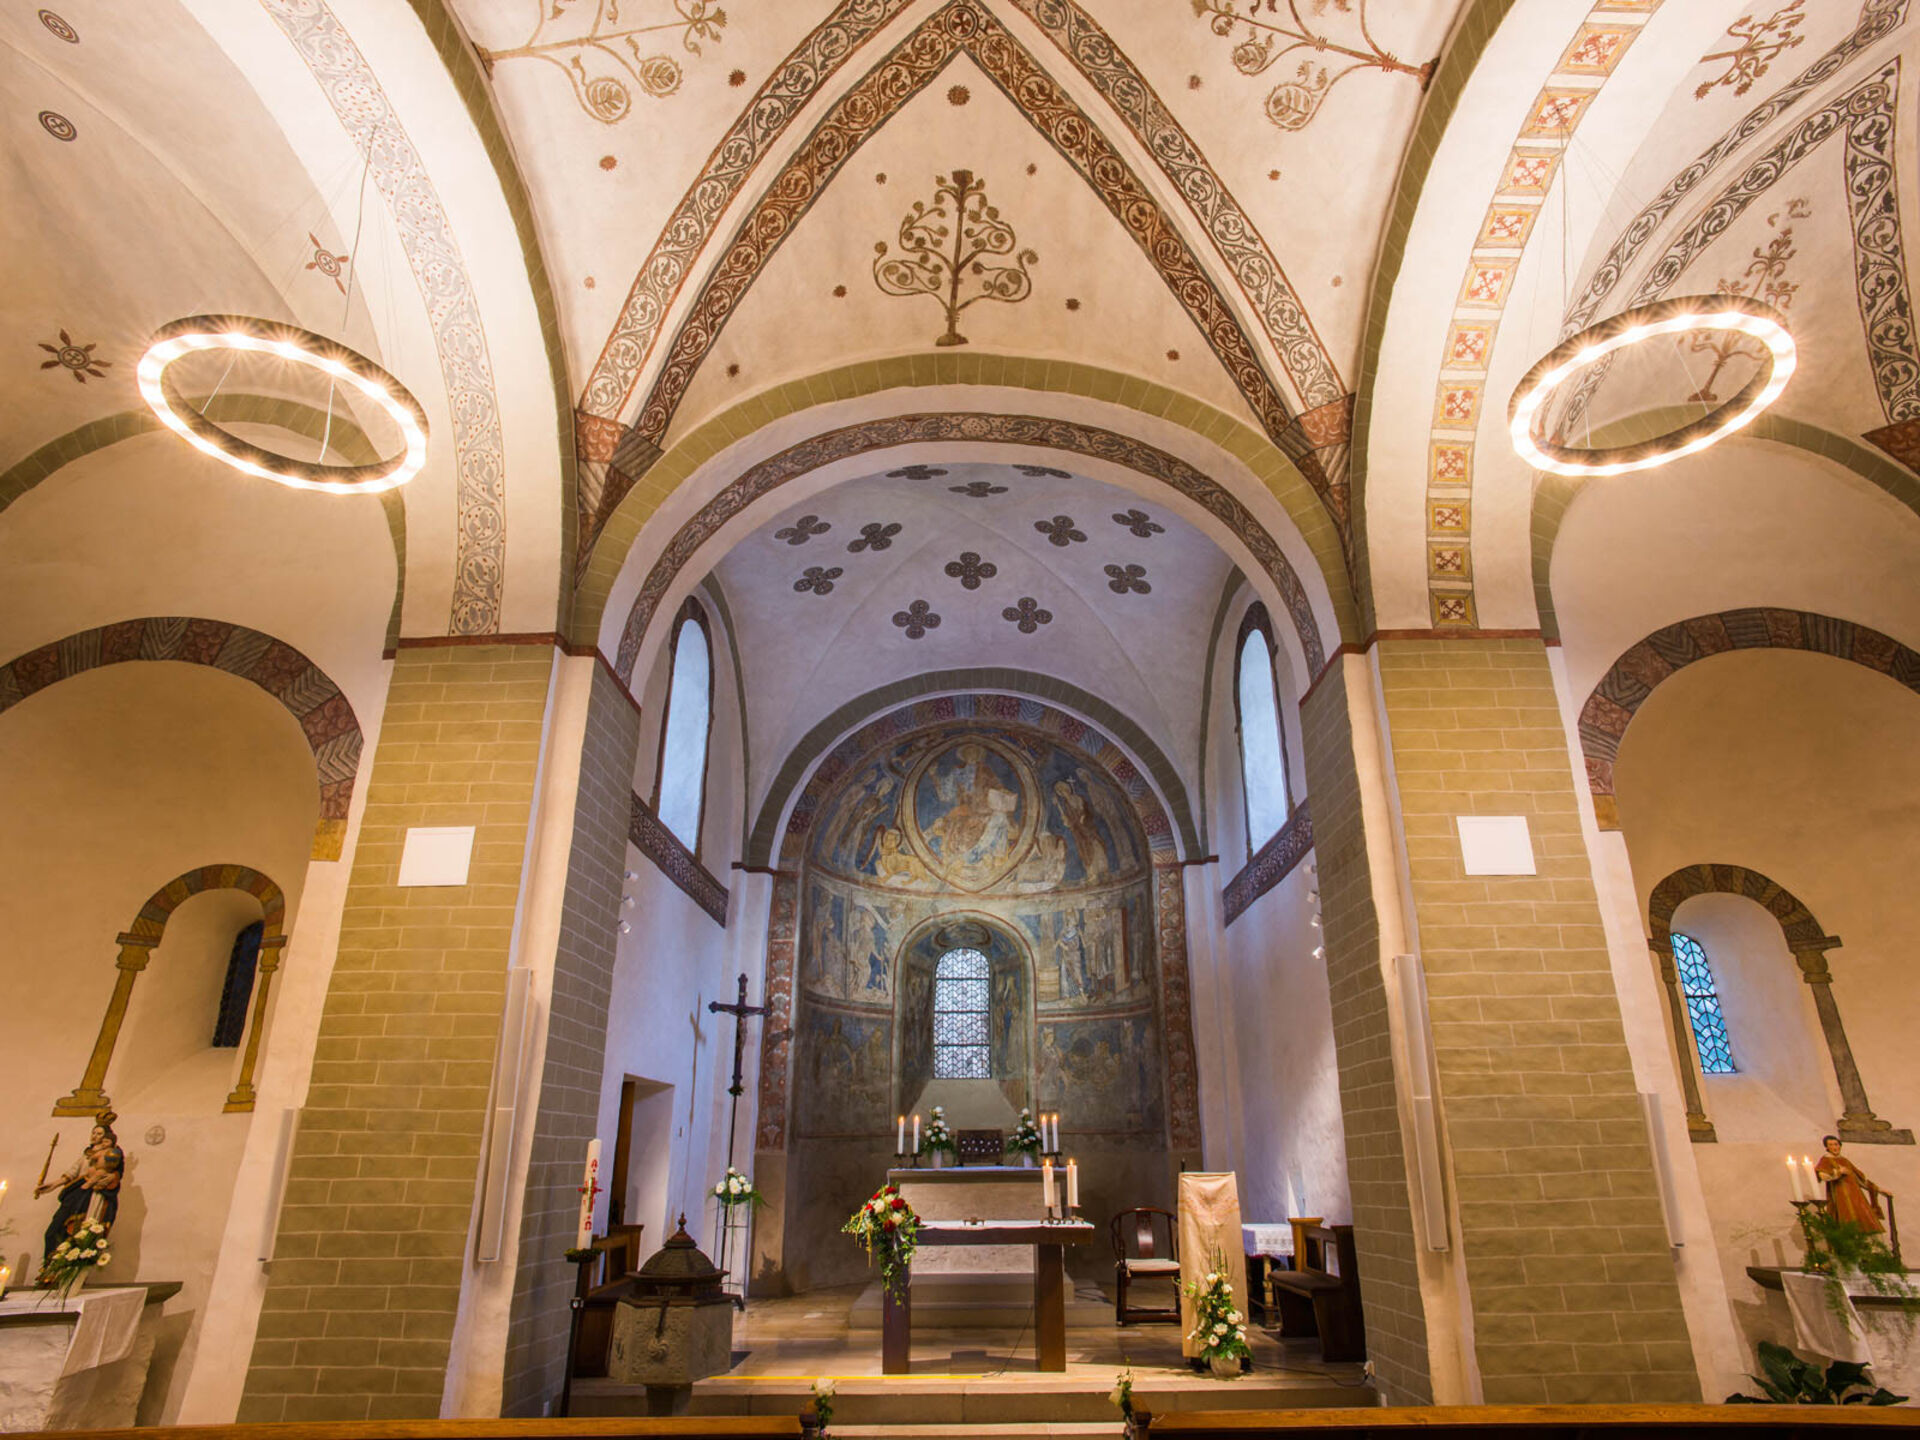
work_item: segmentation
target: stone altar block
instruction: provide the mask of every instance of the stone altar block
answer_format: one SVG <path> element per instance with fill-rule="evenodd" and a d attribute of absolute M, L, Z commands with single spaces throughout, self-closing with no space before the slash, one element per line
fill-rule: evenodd
<path fill-rule="evenodd" d="M 15 1290 L 0 1302 L 0 1432 L 133 1427 L 155 1345 L 160 1304 L 182 1288 L 176 1282 L 80 1290 L 64 1303 L 45 1290 Z"/>
<path fill-rule="evenodd" d="M 1041 1170 L 1010 1166 L 969 1166 L 936 1170 L 927 1168 L 889 1170 L 887 1180 L 896 1186 L 923 1221 L 972 1220 L 1038 1220 L 1044 1217 Z M 922 1248 L 913 1262 L 914 1275 L 930 1280 L 948 1275 L 975 1275 L 1030 1285 L 1034 1271 L 1034 1252 L 1031 1244 Z M 1056 1184 L 1064 1184 L 1064 1176 L 1056 1175 Z"/>

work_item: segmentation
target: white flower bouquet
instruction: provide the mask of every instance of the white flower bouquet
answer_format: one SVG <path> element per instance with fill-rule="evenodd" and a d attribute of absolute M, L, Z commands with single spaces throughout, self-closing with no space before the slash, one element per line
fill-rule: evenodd
<path fill-rule="evenodd" d="M 1245 1317 L 1236 1306 L 1223 1253 L 1216 1248 L 1209 1257 L 1209 1271 L 1199 1280 L 1183 1285 L 1184 1293 L 1194 1302 L 1195 1324 L 1187 1339 L 1201 1346 L 1202 1355 L 1217 1372 L 1229 1362 L 1237 1374 L 1238 1362 L 1250 1356 Z"/>
<path fill-rule="evenodd" d="M 1020 1118 L 1008 1146 L 1009 1151 L 1016 1154 L 1027 1154 L 1037 1157 L 1042 1153 L 1043 1143 L 1039 1128 L 1029 1109 L 1024 1106 L 1020 1113 Z"/>
<path fill-rule="evenodd" d="M 937 1105 L 932 1108 L 929 1123 L 922 1138 L 922 1152 L 931 1155 L 938 1152 L 956 1154 L 957 1146 L 953 1133 L 945 1121 L 943 1107 Z"/>
<path fill-rule="evenodd" d="M 724 1210 L 730 1211 L 734 1206 L 743 1205 L 758 1207 L 766 1203 L 764 1197 L 748 1176 L 729 1166 L 721 1180 L 713 1188 L 712 1193 Z"/>
<path fill-rule="evenodd" d="M 108 1243 L 108 1227 L 99 1220 L 83 1220 L 66 1239 L 59 1242 L 43 1264 L 39 1279 L 51 1284 L 64 1302 L 89 1271 L 109 1263 L 112 1259 Z"/>

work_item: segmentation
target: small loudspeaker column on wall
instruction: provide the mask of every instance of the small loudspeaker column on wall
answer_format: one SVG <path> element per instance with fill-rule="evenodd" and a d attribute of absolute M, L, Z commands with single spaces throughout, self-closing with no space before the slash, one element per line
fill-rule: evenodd
<path fill-rule="evenodd" d="M 532 970 L 523 966 L 509 969 L 497 1052 L 495 1090 L 485 1154 L 481 1200 L 476 1227 L 475 1261 L 490 1262 L 500 1260 L 505 1229 L 509 1172 L 526 1055 L 528 1024 L 532 1007 Z"/>
<path fill-rule="evenodd" d="M 1424 967 L 1416 955 L 1404 954 L 1394 956 L 1395 983 L 1406 1050 L 1408 1082 L 1420 1207 L 1427 1248 L 1439 1253 L 1451 1249 L 1434 1093 L 1431 1037 Z"/>

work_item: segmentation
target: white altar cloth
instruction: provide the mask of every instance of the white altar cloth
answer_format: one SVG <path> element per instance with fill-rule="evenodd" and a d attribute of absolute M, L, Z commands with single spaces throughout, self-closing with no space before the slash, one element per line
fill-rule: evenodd
<path fill-rule="evenodd" d="M 58 1429 L 127 1427 L 133 1425 L 155 1343 L 154 1326 L 141 1324 L 149 1294 L 144 1286 L 81 1290 L 63 1304 L 41 1291 L 16 1292 L 0 1302 L 0 1432 Z"/>
<path fill-rule="evenodd" d="M 1888 1309 L 1855 1307 L 1854 1299 L 1875 1293 L 1861 1281 L 1850 1287 L 1842 1308 L 1831 1305 L 1828 1277 L 1785 1269 L 1781 1274 L 1782 1287 L 1794 1321 L 1796 1348 L 1804 1354 L 1870 1364 L 1874 1383 L 1908 1397 L 1920 1396 L 1920 1337 L 1911 1318 Z"/>

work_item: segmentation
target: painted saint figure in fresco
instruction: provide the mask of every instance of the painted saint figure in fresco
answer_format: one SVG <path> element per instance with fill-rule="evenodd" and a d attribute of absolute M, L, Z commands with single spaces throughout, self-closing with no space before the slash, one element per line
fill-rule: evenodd
<path fill-rule="evenodd" d="M 985 746 L 969 742 L 957 747 L 958 764 L 949 768 L 937 764 L 932 772 L 935 799 L 946 808 L 922 830 L 929 847 L 944 864 L 966 871 L 991 870 L 1006 862 L 1015 838 L 1013 820 L 1020 803 L 1019 791 L 1004 784 L 995 772 Z"/>
<path fill-rule="evenodd" d="M 1826 1135 L 1823 1140 L 1825 1152 L 1815 1166 L 1815 1176 L 1826 1183 L 1828 1213 L 1836 1219 L 1855 1222 L 1871 1233 L 1884 1231 L 1879 1201 L 1882 1194 L 1888 1194 L 1866 1177 L 1854 1163 L 1842 1155 L 1842 1143 L 1836 1135 Z"/>
<path fill-rule="evenodd" d="M 1053 789 L 1059 812 L 1081 861 L 1085 883 L 1103 882 L 1109 874 L 1108 851 L 1098 833 L 1086 799 L 1068 780 L 1055 781 Z"/>

